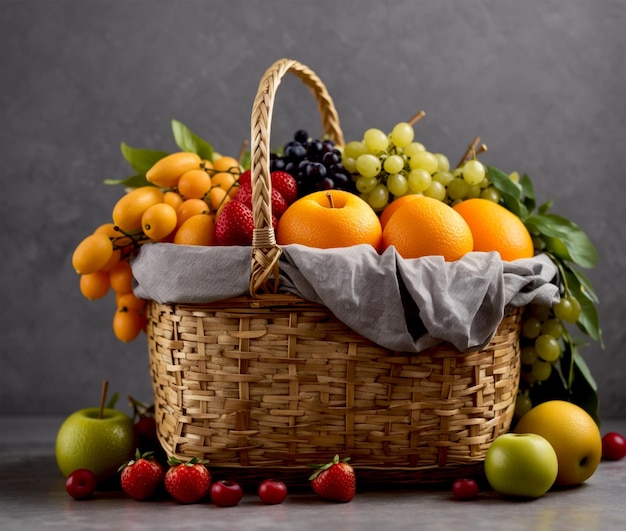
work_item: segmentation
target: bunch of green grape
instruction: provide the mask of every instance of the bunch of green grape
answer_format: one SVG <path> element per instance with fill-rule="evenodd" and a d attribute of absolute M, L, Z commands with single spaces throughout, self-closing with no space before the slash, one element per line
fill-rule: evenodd
<path fill-rule="evenodd" d="M 521 374 L 520 391 L 517 398 L 515 416 L 520 417 L 533 406 L 528 391 L 534 385 L 548 380 L 562 356 L 568 332 L 566 326 L 577 322 L 581 314 L 581 307 L 579 302 L 572 294 L 565 294 L 555 306 L 549 307 L 535 304 L 531 304 L 526 307 L 522 316 L 520 340 L 522 370 Z"/>
<path fill-rule="evenodd" d="M 375 211 L 381 211 L 396 198 L 409 194 L 421 194 L 452 205 L 469 198 L 480 197 L 496 202 L 500 201 L 500 192 L 492 186 L 486 174 L 486 167 L 474 156 L 468 160 L 464 159 L 456 168 L 451 168 L 449 160 L 445 154 L 431 152 L 421 143 L 415 140 L 414 126 L 409 122 L 398 122 L 388 135 L 377 127 L 366 130 L 361 141 L 348 141 L 343 150 L 342 163 L 351 173 L 359 194 Z"/>

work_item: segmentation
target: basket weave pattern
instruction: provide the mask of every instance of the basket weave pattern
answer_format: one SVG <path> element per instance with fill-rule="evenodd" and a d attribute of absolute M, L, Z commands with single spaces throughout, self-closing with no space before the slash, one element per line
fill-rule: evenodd
<path fill-rule="evenodd" d="M 351 456 L 354 466 L 428 468 L 462 465 L 482 460 L 492 439 L 508 430 L 512 417 L 519 374 L 519 311 L 505 318 L 491 344 L 483 350 L 465 355 L 444 344 L 415 355 L 396 354 L 372 343 L 339 322 L 325 307 L 293 299 L 281 308 L 279 299 L 272 306 L 256 305 L 244 298 L 203 306 L 164 305 L 153 302 L 149 305 L 149 344 L 160 440 L 168 454 L 183 457 L 204 456 L 212 466 L 287 467 L 326 461 L 338 452 Z"/>
<path fill-rule="evenodd" d="M 344 142 L 336 112 L 326 89 L 314 73 L 296 61 L 280 60 L 263 75 L 254 104 L 251 125 L 251 166 L 255 231 L 252 245 L 250 295 L 203 305 L 161 304 L 151 300 L 147 306 L 150 364 L 159 439 L 167 454 L 183 459 L 198 457 L 208 459 L 210 467 L 227 468 L 250 474 L 282 471 L 283 480 L 292 474 L 305 481 L 309 464 L 329 461 L 334 455 L 348 456 L 363 482 L 438 482 L 458 474 L 460 468 L 481 464 L 491 442 L 511 426 L 520 372 L 519 349 L 520 310 L 514 309 L 502 320 L 491 343 L 481 351 L 462 353 L 445 343 L 415 355 L 393 352 L 371 342 L 341 323 L 326 307 L 289 295 L 277 294 L 280 248 L 276 245 L 271 220 L 269 157 L 269 137 L 274 95 L 282 76 L 291 71 L 308 85 L 317 100 L 325 132 L 339 143 Z"/>

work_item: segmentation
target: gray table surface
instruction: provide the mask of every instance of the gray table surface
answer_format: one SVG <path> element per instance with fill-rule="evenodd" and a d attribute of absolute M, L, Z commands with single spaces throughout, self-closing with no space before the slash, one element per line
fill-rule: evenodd
<path fill-rule="evenodd" d="M 513 501 L 485 488 L 474 501 L 456 501 L 448 488 L 424 488 L 412 487 L 371 489 L 358 493 L 350 503 L 338 504 L 323 501 L 306 489 L 291 493 L 282 505 L 264 506 L 253 493 L 245 495 L 238 507 L 218 508 L 209 502 L 184 506 L 168 499 L 149 502 L 135 502 L 117 490 L 99 492 L 89 501 L 74 501 L 65 491 L 63 478 L 57 468 L 54 456 L 54 440 L 62 419 L 53 417 L 0 417 L 0 529 L 4 531 L 50 529 L 191 530 L 199 529 L 260 530 L 317 530 L 321 529 L 362 530 L 467 529 L 492 530 L 561 530 L 626 529 L 626 459 L 617 462 L 603 461 L 594 475 L 583 486 L 562 490 L 552 490 L 542 498 L 530 501 Z M 603 421 L 601 432 L 616 431 L 626 435 L 626 419 Z"/>

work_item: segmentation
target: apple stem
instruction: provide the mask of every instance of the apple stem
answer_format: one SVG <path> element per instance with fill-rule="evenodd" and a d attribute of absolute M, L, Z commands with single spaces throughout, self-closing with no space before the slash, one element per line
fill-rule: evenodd
<path fill-rule="evenodd" d="M 330 208 L 335 208 L 334 203 L 332 196 L 333 195 L 329 192 L 325 192 L 327 193 L 325 194 L 328 199 L 330 206 Z"/>
<path fill-rule="evenodd" d="M 421 110 L 413 116 L 408 122 L 411 125 L 413 125 L 419 121 L 426 115 L 425 111 Z"/>
<path fill-rule="evenodd" d="M 97 418 L 102 419 L 103 417 L 103 412 L 105 405 L 106 398 L 108 387 L 108 381 L 105 379 L 102 386 L 101 393 L 100 402 L 99 417 Z"/>

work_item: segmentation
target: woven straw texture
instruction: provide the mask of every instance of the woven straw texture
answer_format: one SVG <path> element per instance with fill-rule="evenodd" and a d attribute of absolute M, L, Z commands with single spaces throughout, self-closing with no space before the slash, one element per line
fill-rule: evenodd
<path fill-rule="evenodd" d="M 276 245 L 271 222 L 269 163 L 269 135 L 274 95 L 282 76 L 290 71 L 302 79 L 311 89 L 318 102 L 325 131 L 340 144 L 343 140 L 336 112 L 326 89 L 314 73 L 299 63 L 285 59 L 276 62 L 264 75 L 253 107 L 251 155 L 255 227 L 251 263 L 250 295 L 203 305 L 149 303 L 147 333 L 159 439 L 167 455 L 185 459 L 197 457 L 209 460 L 209 467 L 227 469 L 241 480 L 275 476 L 295 484 L 307 482 L 310 464 L 328 462 L 334 455 L 349 456 L 361 483 L 437 483 L 480 465 L 492 440 L 510 429 L 519 379 L 519 309 L 514 309 L 503 319 L 491 343 L 484 350 L 462 354 L 446 343 L 416 355 L 394 352 L 378 346 L 345 326 L 325 307 L 290 295 L 276 294 L 280 248 Z"/>

